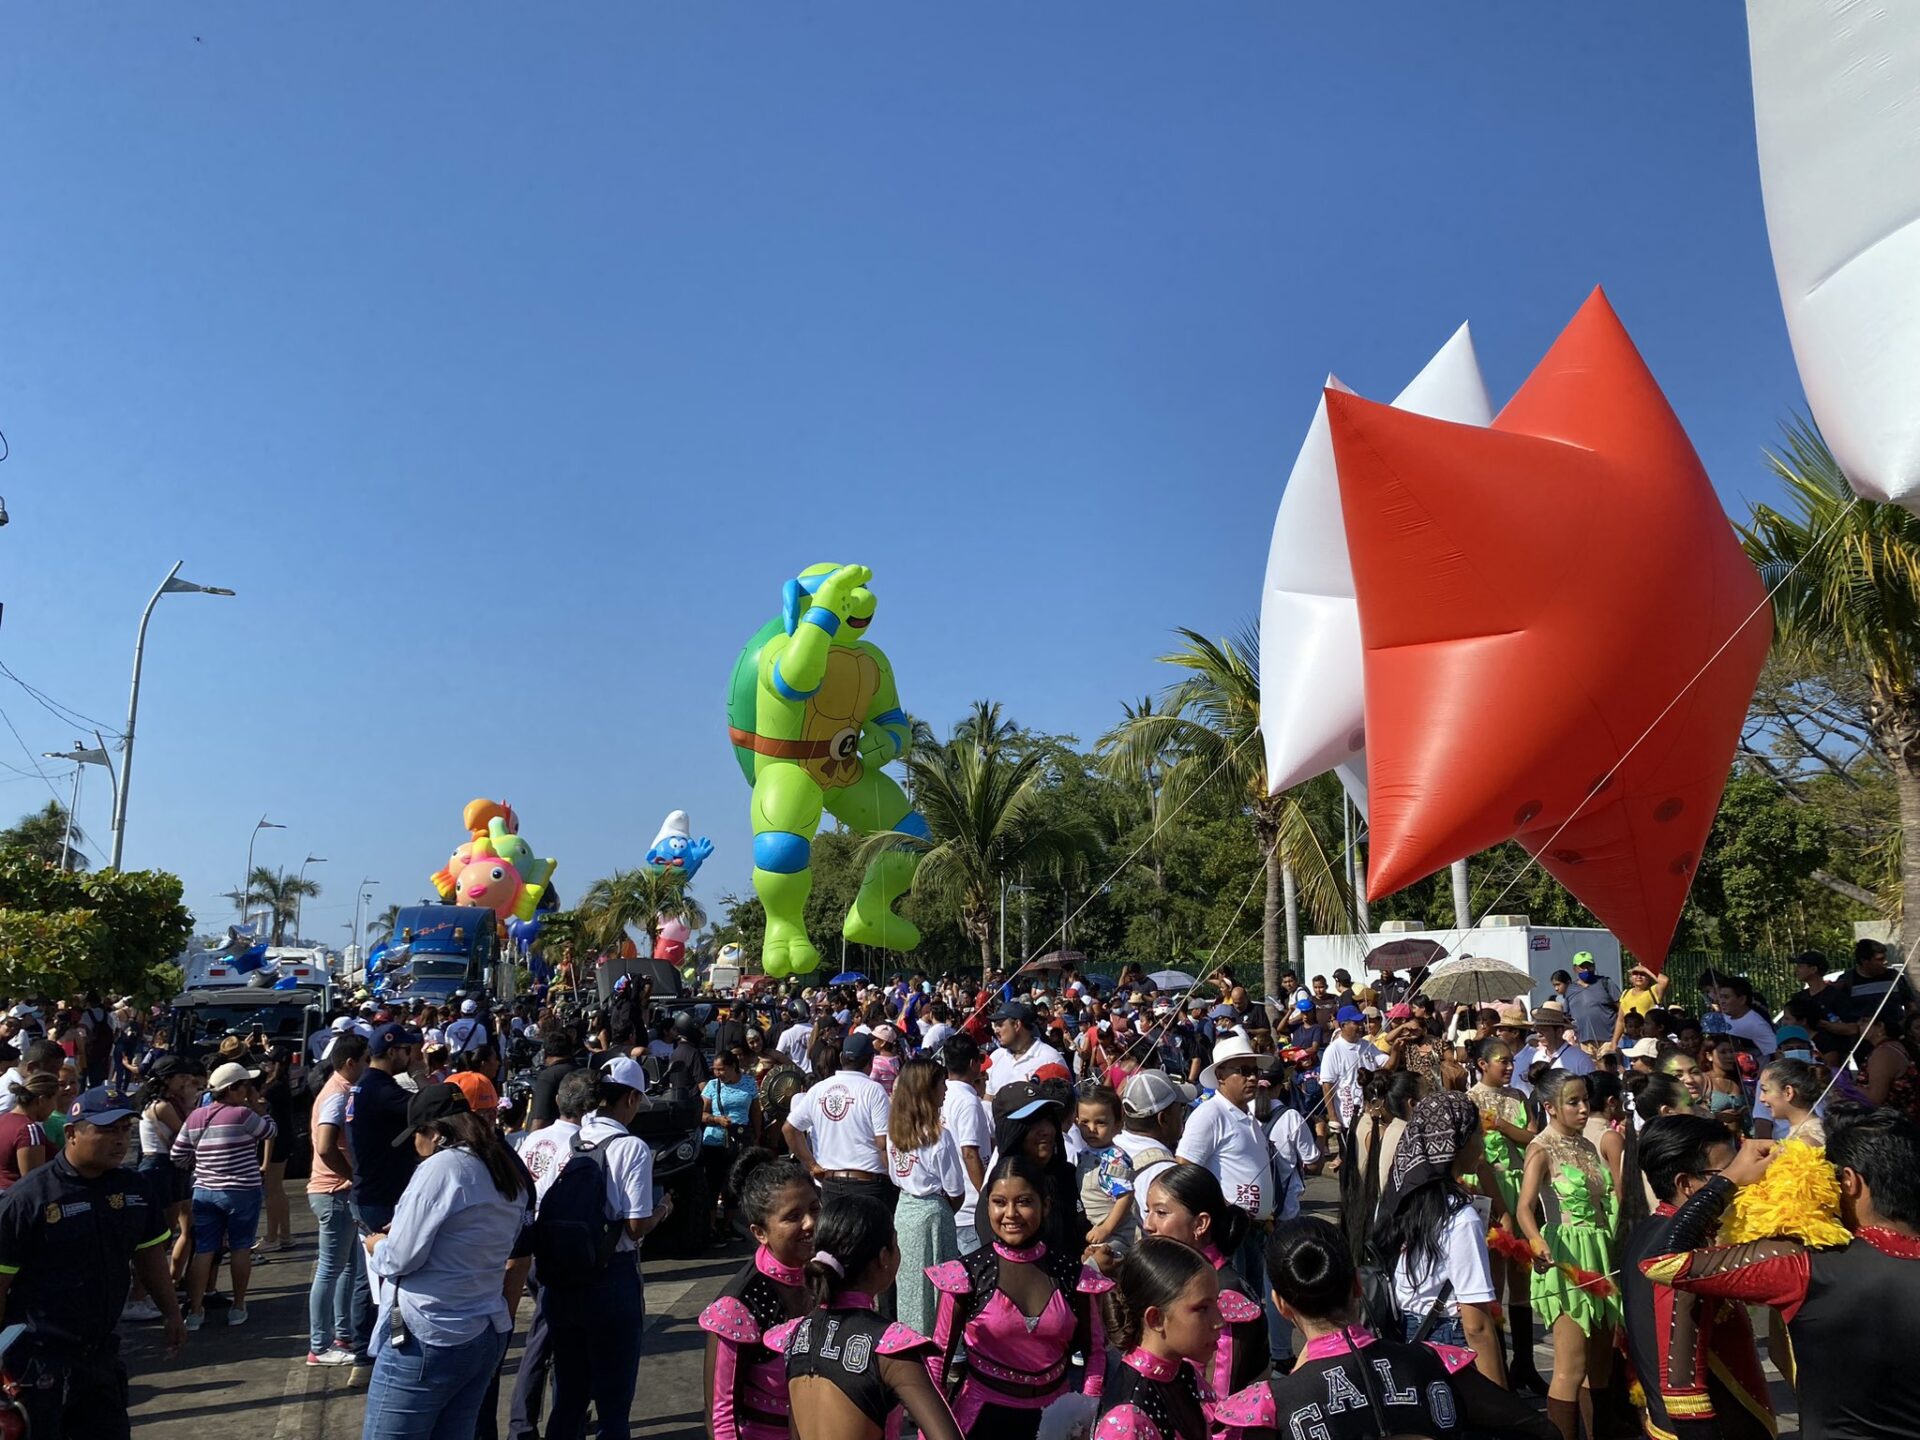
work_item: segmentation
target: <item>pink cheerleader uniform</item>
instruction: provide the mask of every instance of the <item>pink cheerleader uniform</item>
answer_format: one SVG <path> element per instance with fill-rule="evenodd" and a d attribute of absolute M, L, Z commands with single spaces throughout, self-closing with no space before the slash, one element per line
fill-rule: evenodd
<path fill-rule="evenodd" d="M 770 1332 L 804 1311 L 808 1303 L 801 1269 L 782 1264 L 762 1245 L 750 1263 L 742 1268 L 700 1316 L 699 1326 L 714 1338 L 711 1408 L 712 1440 L 787 1440 L 789 1407 L 785 1358 L 767 1342 Z"/>
<path fill-rule="evenodd" d="M 1220 1283 L 1219 1303 L 1223 1324 L 1214 1355 L 1204 1378 L 1214 1396 L 1228 1396 L 1263 1379 L 1271 1366 L 1264 1311 L 1249 1285 L 1228 1263 L 1216 1246 L 1205 1244 L 1200 1252 L 1215 1267 Z"/>
<path fill-rule="evenodd" d="M 935 1380 L 947 1390 L 956 1420 L 965 1434 L 1013 1440 L 1034 1436 L 1043 1410 L 1066 1392 L 1069 1355 L 1079 1352 L 1088 1358 L 1082 1393 L 1095 1400 L 1102 1394 L 1106 1345 L 1098 1297 L 1113 1288 L 1113 1282 L 1072 1256 L 1051 1254 L 1043 1242 L 1017 1250 L 997 1242 L 966 1257 L 929 1268 L 926 1273 L 939 1293 L 934 1339 L 937 1349 Z M 1038 1315 L 1027 1315 L 1005 1289 L 1007 1267 L 1035 1267 L 1049 1292 Z M 947 1375 L 957 1340 L 965 1342 L 965 1376 L 955 1393 Z M 1024 1282 L 1013 1287 L 1037 1299 L 1040 1286 Z"/>
<path fill-rule="evenodd" d="M 1092 1440 L 1209 1440 L 1212 1397 L 1205 1380 L 1190 1362 L 1167 1360 L 1139 1347 L 1126 1353 L 1104 1397 Z"/>
<path fill-rule="evenodd" d="M 783 1355 L 787 1379 L 815 1377 L 827 1379 L 881 1432 L 884 1440 L 899 1440 L 905 1409 L 874 1357 L 912 1359 L 926 1365 L 931 1376 L 934 1343 L 905 1326 L 885 1321 L 876 1311 L 873 1296 L 850 1290 L 842 1292 L 830 1305 L 774 1327 L 767 1335 L 767 1344 Z"/>

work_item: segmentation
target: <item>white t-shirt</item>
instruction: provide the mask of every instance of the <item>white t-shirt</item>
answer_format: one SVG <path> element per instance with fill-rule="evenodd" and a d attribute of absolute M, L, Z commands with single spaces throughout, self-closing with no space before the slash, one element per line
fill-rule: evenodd
<path fill-rule="evenodd" d="M 1472 1205 L 1464 1205 L 1454 1211 L 1438 1235 L 1441 1263 L 1429 1272 L 1423 1272 L 1415 1279 L 1410 1273 L 1410 1257 L 1404 1254 L 1396 1265 L 1393 1276 L 1393 1292 L 1403 1315 L 1424 1318 L 1438 1296 L 1442 1283 L 1450 1278 L 1454 1286 L 1444 1313 L 1457 1316 L 1460 1303 L 1489 1304 L 1494 1300 L 1484 1220 Z"/>
<path fill-rule="evenodd" d="M 787 1120 L 807 1138 L 818 1164 L 828 1170 L 862 1171 L 885 1174 L 884 1156 L 890 1109 L 887 1093 L 876 1081 L 856 1070 L 843 1070 L 794 1097 Z"/>
<path fill-rule="evenodd" d="M 1760 1012 L 1750 1009 L 1746 1014 L 1739 1017 L 1726 1016 L 1733 1035 L 1749 1041 L 1755 1046 L 1760 1060 L 1764 1062 L 1776 1052 L 1778 1044 L 1774 1029 Z"/>
<path fill-rule="evenodd" d="M 489 1040 L 489 1031 L 484 1022 L 474 1017 L 463 1017 L 452 1022 L 445 1027 L 445 1041 L 455 1054 L 471 1051 Z"/>
<path fill-rule="evenodd" d="M 581 1122 L 580 1135 L 583 1143 L 602 1147 L 607 1176 L 607 1205 L 612 1219 L 645 1219 L 653 1213 L 653 1154 L 650 1146 L 623 1126 L 598 1114 L 590 1114 Z M 616 1251 L 631 1251 L 636 1247 L 633 1238 L 622 1233 Z"/>
<path fill-rule="evenodd" d="M 1334 1118 L 1342 1127 L 1350 1125 L 1357 1119 L 1361 1106 L 1361 1072 L 1384 1067 L 1388 1059 L 1380 1050 L 1365 1039 L 1350 1041 L 1337 1035 L 1328 1041 L 1322 1053 L 1319 1081 L 1330 1097 L 1337 1097 L 1339 1106 Z"/>
<path fill-rule="evenodd" d="M 943 1128 L 959 1148 L 975 1147 L 983 1172 L 992 1168 L 994 1152 L 990 1114 L 985 1103 L 972 1087 L 950 1078 L 947 1084 L 942 1109 Z M 965 1166 L 964 1157 L 960 1157 L 963 1183 L 963 1203 L 956 1215 L 956 1225 L 963 1229 L 974 1225 L 978 1193 Z"/>
<path fill-rule="evenodd" d="M 1550 1059 L 1555 1068 L 1563 1069 L 1571 1074 L 1587 1075 L 1597 1070 L 1596 1062 L 1575 1044 L 1568 1043 L 1552 1053 L 1543 1050 L 1536 1044 L 1531 1043 L 1516 1055 L 1511 1086 L 1527 1096 L 1531 1096 L 1533 1087 L 1525 1077 L 1533 1065 L 1543 1059 Z"/>
<path fill-rule="evenodd" d="M 1177 1161 L 1173 1151 L 1156 1138 L 1122 1130 L 1114 1135 L 1115 1145 L 1127 1154 L 1134 1167 L 1135 1214 L 1143 1223 L 1147 1212 L 1148 1190 L 1155 1179 Z M 1165 1157 L 1143 1162 L 1142 1157 L 1157 1154 Z"/>
<path fill-rule="evenodd" d="M 1271 1160 L 1264 1133 L 1258 1122 L 1246 1111 L 1216 1094 L 1194 1110 L 1186 1122 L 1177 1150 L 1178 1158 L 1199 1164 L 1216 1174 L 1228 1202 L 1245 1210 L 1258 1221 L 1271 1217 L 1276 1199 Z"/>
<path fill-rule="evenodd" d="M 10 1113 L 18 1107 L 18 1101 L 12 1092 L 12 1087 L 23 1082 L 24 1076 L 16 1065 L 0 1075 L 0 1114 Z"/>
<path fill-rule="evenodd" d="M 1269 1138 L 1279 1159 L 1290 1173 L 1288 1186 L 1280 1204 L 1278 1219 L 1292 1219 L 1299 1213 L 1306 1168 L 1322 1159 L 1322 1151 L 1310 1125 L 1299 1112 L 1289 1108 L 1280 1110 L 1276 1115 L 1269 1130 Z"/>
<path fill-rule="evenodd" d="M 890 1177 L 903 1195 L 921 1197 L 939 1196 L 963 1197 L 967 1187 L 967 1177 L 955 1137 L 944 1128 L 931 1144 L 902 1152 L 889 1141 L 888 1146 Z"/>
<path fill-rule="evenodd" d="M 796 1022 L 783 1031 L 776 1042 L 776 1047 L 790 1059 L 794 1065 L 806 1073 L 812 1073 L 807 1051 L 812 1039 L 812 1025 L 802 1022 Z"/>
<path fill-rule="evenodd" d="M 994 1050 L 989 1058 L 986 1080 L 986 1092 L 989 1097 L 993 1096 L 1001 1086 L 1020 1080 L 1029 1080 L 1040 1067 L 1051 1063 L 1067 1067 L 1066 1058 L 1049 1043 L 1037 1039 L 1023 1054 L 1016 1056 L 1007 1049 Z"/>
<path fill-rule="evenodd" d="M 571 1155 L 573 1138 L 580 1132 L 580 1124 L 569 1120 L 557 1120 L 537 1131 L 527 1133 L 517 1150 L 535 1183 L 537 1201 L 543 1198 Z"/>
<path fill-rule="evenodd" d="M 924 1053 L 931 1054 L 937 1051 L 942 1044 L 956 1032 L 951 1024 L 935 1021 L 927 1027 L 921 1038 L 920 1047 Z"/>

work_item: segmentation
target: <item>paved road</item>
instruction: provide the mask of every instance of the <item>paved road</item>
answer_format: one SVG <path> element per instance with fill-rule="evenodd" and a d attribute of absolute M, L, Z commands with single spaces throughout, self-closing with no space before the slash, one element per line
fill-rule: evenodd
<path fill-rule="evenodd" d="M 144 1440 L 357 1440 L 364 1415 L 365 1381 L 342 1370 L 306 1368 L 306 1297 L 313 1257 L 311 1218 L 299 1196 L 294 1205 L 296 1244 L 258 1270 L 246 1327 L 216 1328 L 217 1311 L 174 1363 L 157 1349 L 158 1325 L 134 1327 L 127 1337 L 136 1433 Z M 706 1403 L 697 1315 L 751 1252 L 743 1240 L 696 1259 L 646 1261 L 648 1333 L 632 1415 L 636 1437 L 690 1437 L 702 1434 Z M 1782 1440 L 1799 1433 L 1792 1393 L 1768 1366 Z M 1338 1193 L 1330 1177 L 1309 1181 L 1304 1208 L 1332 1217 Z M 531 1305 L 523 1303 L 503 1387 L 500 1433 Z M 1542 1346 L 1535 1360 L 1542 1374 L 1551 1372 L 1551 1352 Z M 1764 1313 L 1756 1311 L 1756 1329 L 1765 1336 Z"/>
<path fill-rule="evenodd" d="M 313 1260 L 312 1222 L 301 1197 L 295 1197 L 295 1245 L 257 1270 L 245 1327 L 220 1327 L 216 1311 L 173 1363 L 158 1348 L 159 1325 L 131 1326 L 126 1337 L 135 1433 L 144 1440 L 358 1440 L 365 1407 L 365 1380 L 344 1370 L 306 1367 L 306 1298 Z M 700 1311 L 751 1252 L 745 1241 L 696 1259 L 646 1261 L 648 1329 L 640 1383 L 632 1413 L 636 1437 L 699 1435 L 704 1422 L 703 1343 L 695 1322 Z M 503 1383 L 500 1433 L 532 1304 L 523 1301 Z"/>

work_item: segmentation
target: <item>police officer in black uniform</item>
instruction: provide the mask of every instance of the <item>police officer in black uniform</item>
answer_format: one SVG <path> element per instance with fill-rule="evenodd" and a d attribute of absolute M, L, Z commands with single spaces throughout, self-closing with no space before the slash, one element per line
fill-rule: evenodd
<path fill-rule="evenodd" d="M 187 1334 L 171 1280 L 164 1202 L 152 1197 L 138 1171 L 121 1168 L 131 1142 L 135 1112 L 103 1086 L 79 1096 L 69 1110 L 64 1148 L 50 1162 L 27 1174 L 0 1198 L 0 1302 L 6 1324 L 24 1323 L 27 1333 L 3 1356 L 6 1375 L 17 1383 L 34 1440 L 120 1440 L 129 1436 L 128 1387 L 115 1329 L 129 1292 L 131 1270 L 137 1268 L 147 1292 L 164 1310 L 168 1353 L 176 1352 Z"/>

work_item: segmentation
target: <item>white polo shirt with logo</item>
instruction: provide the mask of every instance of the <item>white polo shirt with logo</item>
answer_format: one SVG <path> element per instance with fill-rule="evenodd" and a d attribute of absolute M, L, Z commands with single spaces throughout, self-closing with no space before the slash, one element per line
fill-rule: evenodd
<path fill-rule="evenodd" d="M 1177 1150 L 1179 1158 L 1202 1165 L 1216 1175 L 1228 1202 L 1246 1211 L 1257 1221 L 1272 1216 L 1275 1198 L 1271 1160 L 1264 1130 L 1251 1114 L 1216 1094 L 1194 1110 L 1186 1122 Z"/>
<path fill-rule="evenodd" d="M 1047 1064 L 1057 1064 L 1070 1069 L 1064 1056 L 1051 1044 L 1036 1039 L 1026 1052 L 1017 1056 L 1011 1051 L 1003 1048 L 994 1050 L 989 1057 L 986 1075 L 986 1093 L 990 1098 L 1004 1085 L 1023 1080 L 1031 1080 L 1037 1070 Z"/>
<path fill-rule="evenodd" d="M 864 1171 L 879 1175 L 886 1174 L 885 1151 L 890 1109 L 887 1092 L 868 1076 L 856 1070 L 841 1070 L 829 1079 L 820 1080 L 794 1098 L 788 1114 L 789 1123 L 806 1136 L 819 1165 L 827 1170 Z"/>

